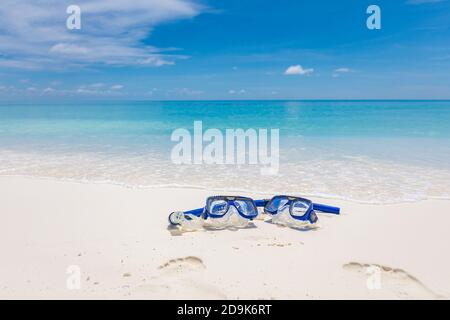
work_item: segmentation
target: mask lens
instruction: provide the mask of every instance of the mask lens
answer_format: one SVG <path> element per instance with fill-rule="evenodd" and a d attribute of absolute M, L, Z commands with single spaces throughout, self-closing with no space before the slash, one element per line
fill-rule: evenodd
<path fill-rule="evenodd" d="M 235 199 L 234 204 L 236 207 L 243 215 L 248 216 L 256 216 L 258 212 L 252 200 L 236 200 Z"/>
<path fill-rule="evenodd" d="M 225 215 L 228 209 L 228 206 L 227 201 L 223 200 L 214 200 L 210 203 L 210 207 L 208 211 L 212 214 L 217 215 Z"/>
<path fill-rule="evenodd" d="M 289 200 L 285 197 L 275 197 L 267 204 L 266 209 L 266 210 L 272 213 L 275 213 L 282 207 L 286 204 L 287 204 Z"/>
<path fill-rule="evenodd" d="M 298 200 L 293 203 L 292 208 L 291 214 L 294 216 L 304 216 L 307 212 L 309 210 L 310 204 L 311 203 L 300 200 Z"/>

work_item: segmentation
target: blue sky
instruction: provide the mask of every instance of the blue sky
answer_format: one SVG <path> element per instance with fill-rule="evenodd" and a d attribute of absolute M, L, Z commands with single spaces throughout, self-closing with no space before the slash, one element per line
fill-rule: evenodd
<path fill-rule="evenodd" d="M 44 0 L 1 0 L 0 9 L 0 100 L 56 100 L 73 101 L 85 99 L 147 99 L 152 100 L 179 99 L 450 99 L 450 0 L 363 0 L 317 1 L 209 0 L 196 1 L 172 0 Z M 81 30 L 67 30 L 66 25 L 66 7 L 75 3 L 81 7 Z M 366 27 L 367 7 L 376 3 L 381 9 L 382 30 L 370 30 Z"/>

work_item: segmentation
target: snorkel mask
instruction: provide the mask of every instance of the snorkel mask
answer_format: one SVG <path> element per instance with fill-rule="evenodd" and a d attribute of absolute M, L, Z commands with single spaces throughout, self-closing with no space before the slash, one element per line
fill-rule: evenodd
<path fill-rule="evenodd" d="M 313 228 L 317 226 L 318 218 L 315 211 L 334 214 L 339 214 L 340 210 L 339 208 L 326 205 L 313 203 L 311 200 L 303 198 L 283 195 L 278 195 L 269 200 L 266 201 L 264 208 L 264 213 L 271 215 L 272 222 L 276 224 L 287 226 L 294 228 Z"/>
<path fill-rule="evenodd" d="M 340 208 L 316 203 L 304 198 L 284 195 L 278 195 L 269 200 L 253 200 L 247 197 L 233 196 L 213 196 L 207 198 L 205 207 L 188 211 L 172 212 L 169 216 L 169 221 L 171 225 L 179 227 L 184 230 L 189 231 L 197 230 L 203 227 L 217 229 L 221 229 L 230 227 L 239 228 L 245 228 L 251 220 L 255 219 L 258 215 L 258 207 L 263 207 L 265 214 L 270 215 L 273 223 L 300 229 L 317 227 L 318 218 L 315 211 L 334 214 L 340 214 Z"/>
<path fill-rule="evenodd" d="M 216 229 L 220 229 L 229 227 L 242 228 L 246 227 L 250 221 L 257 217 L 258 213 L 257 207 L 255 203 L 251 198 L 236 196 L 213 196 L 207 198 L 205 207 L 183 212 L 174 212 L 169 215 L 169 221 L 171 225 L 179 226 L 183 229 L 190 231 L 199 229 L 203 227 L 207 227 Z"/>

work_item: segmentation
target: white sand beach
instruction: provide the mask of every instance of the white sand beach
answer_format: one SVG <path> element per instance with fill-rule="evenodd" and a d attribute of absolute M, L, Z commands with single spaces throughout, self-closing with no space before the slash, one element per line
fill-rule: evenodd
<path fill-rule="evenodd" d="M 413 299 L 418 298 L 433 299 L 450 297 L 450 262 L 449 249 L 450 201 L 432 200 L 391 205 L 371 205 L 324 199 L 311 199 L 342 207 L 342 216 L 320 215 L 321 228 L 314 231 L 300 231 L 255 220 L 254 227 L 240 230 L 201 231 L 177 234 L 168 230 L 167 216 L 171 211 L 192 209 L 203 206 L 206 197 L 217 192 L 189 189 L 132 189 L 111 185 L 87 184 L 16 177 L 0 177 L 0 206 L 0 298 L 77 299 L 119 298 L 144 299 L 214 299 L 218 298 L 241 299 Z M 81 289 L 68 290 L 66 282 L 70 276 L 67 271 L 70 266 L 78 266 L 81 273 Z M 380 285 L 367 286 L 374 281 Z M 261 196 L 248 194 L 256 199 Z"/>

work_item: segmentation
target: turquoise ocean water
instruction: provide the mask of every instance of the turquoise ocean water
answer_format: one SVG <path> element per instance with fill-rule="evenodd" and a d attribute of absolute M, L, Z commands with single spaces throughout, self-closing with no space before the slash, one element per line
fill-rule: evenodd
<path fill-rule="evenodd" d="M 7 176 L 16 175 L 73 180 L 82 182 L 113 183 L 131 187 L 155 187 L 162 186 L 206 188 L 218 193 L 244 190 L 266 193 L 287 193 L 308 196 L 323 196 L 375 203 L 412 201 L 430 198 L 450 199 L 450 101 L 205 101 L 127 102 L 121 101 L 62 104 L 0 104 L 0 175 Z M 265 176 L 260 174 L 260 165 L 174 165 L 169 156 L 175 143 L 170 140 L 171 133 L 179 127 L 193 131 L 193 121 L 202 121 L 204 129 L 215 128 L 222 130 L 229 128 L 256 129 L 263 128 L 280 130 L 280 166 L 278 175 Z"/>

